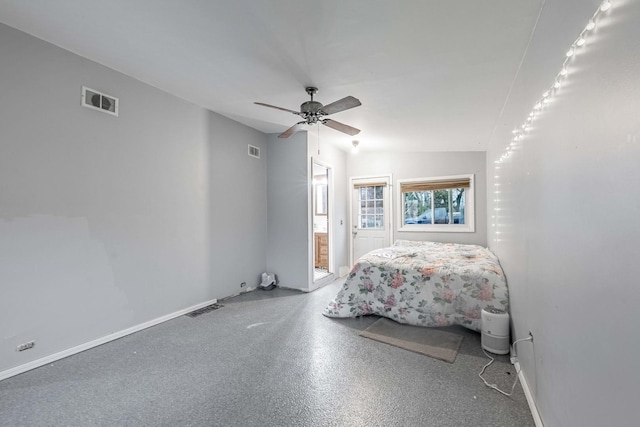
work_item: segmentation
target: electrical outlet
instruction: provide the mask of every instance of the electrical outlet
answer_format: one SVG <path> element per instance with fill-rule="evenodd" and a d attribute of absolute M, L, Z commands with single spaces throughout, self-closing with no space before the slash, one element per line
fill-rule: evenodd
<path fill-rule="evenodd" d="M 16 349 L 19 353 L 20 352 L 33 348 L 35 345 L 35 341 L 29 341 L 31 342 L 24 343 L 20 345 L 19 344 Z"/>
<path fill-rule="evenodd" d="M 246 287 L 246 282 L 241 282 L 240 287 L 242 288 Z"/>

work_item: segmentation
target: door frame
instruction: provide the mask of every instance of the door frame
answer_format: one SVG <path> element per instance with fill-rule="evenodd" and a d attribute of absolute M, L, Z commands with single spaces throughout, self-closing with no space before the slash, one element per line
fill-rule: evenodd
<path fill-rule="evenodd" d="M 334 267 L 334 228 L 332 223 L 334 215 L 334 185 L 333 166 L 316 158 L 311 157 L 309 177 L 310 186 L 309 197 L 309 267 L 309 291 L 312 291 L 334 280 L 335 276 Z M 328 258 L 328 269 L 329 275 L 314 282 L 315 261 L 314 256 L 315 248 L 313 222 L 315 213 L 314 208 L 315 187 L 313 183 L 314 176 L 313 169 L 313 164 L 326 168 L 327 172 L 327 202 L 328 206 L 327 213 Z"/>
<path fill-rule="evenodd" d="M 355 261 L 354 256 L 354 240 L 353 236 L 354 222 L 354 214 L 353 209 L 354 199 L 354 185 L 357 183 L 365 183 L 370 182 L 372 183 L 384 181 L 387 183 L 388 189 L 387 193 L 388 197 L 389 212 L 388 216 L 385 220 L 388 228 L 388 236 L 390 244 L 392 244 L 394 239 L 393 218 L 394 207 L 393 204 L 393 184 L 392 173 L 385 174 L 362 176 L 350 177 L 348 190 L 349 192 L 349 262 L 352 267 Z"/>

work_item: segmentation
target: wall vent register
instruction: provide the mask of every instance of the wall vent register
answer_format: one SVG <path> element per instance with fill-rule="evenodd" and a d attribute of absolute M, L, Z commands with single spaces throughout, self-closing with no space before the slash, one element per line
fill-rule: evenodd
<path fill-rule="evenodd" d="M 260 148 L 255 146 L 249 145 L 248 146 L 248 155 L 255 158 L 260 158 Z"/>
<path fill-rule="evenodd" d="M 118 116 L 118 98 L 106 94 L 84 86 L 82 88 L 82 106 L 116 116 Z"/>

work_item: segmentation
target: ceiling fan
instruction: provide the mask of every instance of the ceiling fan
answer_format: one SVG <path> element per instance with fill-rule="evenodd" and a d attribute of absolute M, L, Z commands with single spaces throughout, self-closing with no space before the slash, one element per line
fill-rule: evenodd
<path fill-rule="evenodd" d="M 325 117 L 325 116 L 356 107 L 361 105 L 361 102 L 356 98 L 352 96 L 348 96 L 325 106 L 319 102 L 313 100 L 313 96 L 319 90 L 315 87 L 305 87 L 306 91 L 312 99 L 301 104 L 299 112 L 297 111 L 258 102 L 254 104 L 286 111 L 301 116 L 304 120 L 297 123 L 278 136 L 281 138 L 287 138 L 302 129 L 302 125 L 313 125 L 319 123 L 323 124 L 334 129 L 352 136 L 358 134 L 360 130 L 350 126 Z"/>

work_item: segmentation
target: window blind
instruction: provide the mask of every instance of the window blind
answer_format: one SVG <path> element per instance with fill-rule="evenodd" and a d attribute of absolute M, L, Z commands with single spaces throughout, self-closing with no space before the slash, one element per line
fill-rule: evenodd
<path fill-rule="evenodd" d="M 384 182 L 373 182 L 371 183 L 362 183 L 354 184 L 354 187 L 352 188 L 356 189 L 368 187 L 375 187 L 380 186 L 384 187 L 388 185 Z"/>
<path fill-rule="evenodd" d="M 469 188 L 471 180 L 470 178 L 458 178 L 454 179 L 436 180 L 413 182 L 404 182 L 400 184 L 401 190 L 402 193 L 422 191 L 427 191 L 442 190 L 454 188 Z"/>

